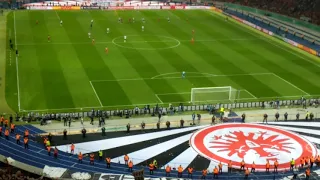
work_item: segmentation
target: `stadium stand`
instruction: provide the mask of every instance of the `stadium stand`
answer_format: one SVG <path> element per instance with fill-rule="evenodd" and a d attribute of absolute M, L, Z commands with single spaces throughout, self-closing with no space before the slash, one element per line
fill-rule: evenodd
<path fill-rule="evenodd" d="M 222 0 L 222 1 L 239 4 L 256 8 L 266 10 L 277 13 L 305 20 L 315 24 L 320 24 L 320 1 L 316 0 Z"/>

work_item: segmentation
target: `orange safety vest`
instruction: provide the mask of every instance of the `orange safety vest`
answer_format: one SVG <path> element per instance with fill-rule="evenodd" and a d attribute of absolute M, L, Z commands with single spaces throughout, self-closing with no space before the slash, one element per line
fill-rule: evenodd
<path fill-rule="evenodd" d="M 315 161 L 313 156 L 310 158 L 310 162 L 313 163 L 315 162 L 313 161 Z"/>
<path fill-rule="evenodd" d="M 270 168 L 270 163 L 268 162 L 267 161 L 266 166 L 267 169 Z"/>
<path fill-rule="evenodd" d="M 27 130 L 26 129 L 24 133 L 26 137 L 27 136 L 29 135 L 29 131 Z"/>
<path fill-rule="evenodd" d="M 229 168 L 232 168 L 232 162 L 229 162 L 228 165 Z"/>
<path fill-rule="evenodd" d="M 5 131 L 5 136 L 9 136 L 9 130 L 7 128 Z"/>
<path fill-rule="evenodd" d="M 207 170 L 205 168 L 202 172 L 203 176 L 206 176 L 207 174 Z"/>
<path fill-rule="evenodd" d="M 216 168 L 214 168 L 214 174 L 218 174 L 218 169 Z"/>
<path fill-rule="evenodd" d="M 149 170 L 153 170 L 154 168 L 154 166 L 151 162 L 149 165 Z"/>
<path fill-rule="evenodd" d="M 125 161 L 128 161 L 129 160 L 129 156 L 127 155 L 125 155 L 124 158 Z"/>
<path fill-rule="evenodd" d="M 317 161 L 320 162 L 320 156 L 318 154 Z"/>
<path fill-rule="evenodd" d="M 47 151 L 50 152 L 51 151 L 51 147 L 49 146 L 47 146 Z"/>
<path fill-rule="evenodd" d="M 166 166 L 166 171 L 167 173 L 171 172 L 171 167 L 170 166 Z"/>
<path fill-rule="evenodd" d="M 8 125 L 8 120 L 5 120 L 4 123 L 6 125 Z"/>
<path fill-rule="evenodd" d="M 310 158 L 308 156 L 305 160 L 305 162 L 306 164 L 310 162 Z"/>
<path fill-rule="evenodd" d="M 27 144 L 28 142 L 28 138 L 25 138 L 24 140 L 24 144 Z"/>
<path fill-rule="evenodd" d="M 133 167 L 133 162 L 131 160 L 128 164 L 128 167 L 131 168 Z"/>
<path fill-rule="evenodd" d="M 106 162 L 109 164 L 111 161 L 111 159 L 110 158 L 106 158 Z"/>
<path fill-rule="evenodd" d="M 83 156 L 81 152 L 78 154 L 78 159 L 81 160 L 83 159 Z"/>
<path fill-rule="evenodd" d="M 20 135 L 18 134 L 16 134 L 16 140 L 19 140 L 20 139 Z"/>
<path fill-rule="evenodd" d="M 241 163 L 241 166 L 244 166 L 245 164 L 245 162 L 243 160 Z"/>
<path fill-rule="evenodd" d="M 90 154 L 90 161 L 93 161 L 94 159 L 94 154 Z"/>
<path fill-rule="evenodd" d="M 15 125 L 13 124 L 11 124 L 11 129 L 14 129 L 15 127 Z"/>
<path fill-rule="evenodd" d="M 278 161 L 275 161 L 274 164 L 275 167 L 278 167 Z"/>
<path fill-rule="evenodd" d="M 300 162 L 302 166 L 305 162 L 305 159 L 303 158 L 302 159 L 301 157 Z"/>
<path fill-rule="evenodd" d="M 178 173 L 182 173 L 183 171 L 183 169 L 180 165 L 178 168 Z"/>
<path fill-rule="evenodd" d="M 74 150 L 75 149 L 75 145 L 73 143 L 71 146 L 71 150 Z"/>
<path fill-rule="evenodd" d="M 307 176 L 310 176 L 310 172 L 311 173 L 309 169 L 307 169 L 305 173 L 306 173 Z"/>
<path fill-rule="evenodd" d="M 248 169 L 245 171 L 245 175 L 249 175 L 249 170 Z"/>
<path fill-rule="evenodd" d="M 191 174 L 193 173 L 193 168 L 189 167 L 188 169 L 188 173 Z"/>
<path fill-rule="evenodd" d="M 253 163 L 252 166 L 252 168 L 256 169 L 255 168 L 255 163 Z"/>
<path fill-rule="evenodd" d="M 219 169 L 222 169 L 222 163 L 218 163 L 220 164 L 218 165 Z"/>
<path fill-rule="evenodd" d="M 4 117 L 2 117 L 1 116 L 0 123 L 4 121 Z"/>

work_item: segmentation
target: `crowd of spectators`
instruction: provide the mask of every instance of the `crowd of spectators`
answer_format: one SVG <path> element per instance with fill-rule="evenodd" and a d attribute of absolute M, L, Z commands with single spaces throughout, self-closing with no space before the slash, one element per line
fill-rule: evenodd
<path fill-rule="evenodd" d="M 40 176 L 28 173 L 21 170 L 19 170 L 15 168 L 6 168 L 4 169 L 0 169 L 0 180 L 45 180 L 49 179 L 41 176 Z"/>
<path fill-rule="evenodd" d="M 309 22 L 320 25 L 320 1 L 318 0 L 218 0 L 221 1 L 239 4 L 252 7 L 277 13 L 293 17 L 300 19 L 308 20 Z"/>

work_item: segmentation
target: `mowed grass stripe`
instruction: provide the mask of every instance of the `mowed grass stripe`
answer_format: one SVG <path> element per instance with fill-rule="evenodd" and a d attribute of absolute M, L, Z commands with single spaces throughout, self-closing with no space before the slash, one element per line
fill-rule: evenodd
<path fill-rule="evenodd" d="M 22 46 L 17 45 L 20 55 L 18 59 L 19 77 L 20 98 L 21 104 L 21 109 L 23 110 L 31 108 L 34 109 L 42 109 L 47 107 L 44 90 L 44 86 L 41 75 L 41 67 L 39 63 L 39 58 L 37 55 L 37 50 L 32 46 L 28 47 Z M 37 28 L 35 21 L 32 24 L 30 19 L 29 12 L 25 11 L 15 11 L 16 21 L 16 27 L 17 43 L 24 42 L 34 42 L 34 38 L 33 36 L 34 28 Z M 12 52 L 12 57 L 14 61 L 14 67 L 16 66 L 15 59 L 15 51 Z M 17 76 L 16 70 L 14 70 L 13 78 Z M 11 33 L 14 37 L 14 26 Z M 14 86 L 16 88 L 15 93 L 17 97 L 17 87 L 17 86 Z M 45 26 L 44 22 L 38 26 Z M 11 83 L 15 82 L 16 85 L 16 79 Z M 16 105 L 15 108 L 19 108 Z M 45 39 L 47 37 L 42 37 Z M 13 42 L 15 42 L 13 38 Z"/>
<path fill-rule="evenodd" d="M 87 45 L 73 44 L 74 48 L 76 51 L 78 58 L 83 66 L 86 73 L 90 80 L 96 80 L 115 79 L 111 71 L 105 64 L 103 60 L 97 51 L 96 47 L 91 44 Z M 81 14 L 70 14 L 74 12 L 63 12 L 59 11 L 58 13 L 61 19 L 65 20 L 64 26 L 68 35 L 70 40 L 75 42 L 80 40 L 83 41 L 89 40 L 87 35 L 88 33 L 87 27 L 83 26 L 77 17 L 77 16 Z M 112 88 L 98 86 L 100 87 L 96 90 L 101 101 L 104 106 L 109 105 L 118 105 L 118 101 L 123 102 L 126 104 L 130 104 L 130 101 L 125 93 L 117 81 L 113 81 L 113 82 L 109 84 Z M 88 81 L 84 83 L 89 83 Z M 94 87 L 96 85 L 93 83 Z"/>
<path fill-rule="evenodd" d="M 63 103 L 64 107 L 69 108 L 73 108 L 74 104 L 72 98 L 62 71 L 62 67 L 59 62 L 56 51 L 55 52 L 54 47 L 49 45 L 44 48 L 40 45 L 35 45 L 36 53 L 38 57 L 38 62 L 41 68 L 41 74 L 45 96 L 46 100 L 47 108 L 52 109 L 61 107 L 61 103 Z M 34 42 L 43 42 L 46 38 L 49 33 L 48 28 L 45 24 L 44 26 L 34 26 L 32 35 L 34 36 Z M 45 22 L 44 12 L 40 11 L 31 11 L 28 13 L 30 18 L 29 24 L 30 23 L 31 27 L 37 19 L 41 22 Z M 62 91 L 64 93 L 58 93 Z M 60 100 L 63 99 L 63 102 Z"/>
<path fill-rule="evenodd" d="M 6 61 L 5 82 L 6 80 L 5 89 L 5 97 L 8 104 L 11 108 L 12 110 L 17 111 L 18 109 L 17 90 L 16 71 L 15 54 L 13 50 L 11 56 L 12 63 L 11 65 L 7 62 L 10 61 L 10 56 L 9 52 L 6 52 Z M 2 42 L 6 44 L 6 49 L 7 51 L 10 47 L 9 42 L 10 35 L 12 39 L 14 42 L 14 28 L 13 13 L 11 12 L 7 14 L 6 26 L 7 24 L 6 35 L 7 37 L 6 42 Z"/>
<path fill-rule="evenodd" d="M 68 87 L 74 103 L 75 107 L 80 107 L 95 106 L 99 105 L 95 95 L 89 82 L 90 81 L 87 75 L 84 70 L 85 69 L 82 65 L 78 58 L 76 51 L 73 45 L 70 44 L 66 45 L 52 45 L 57 53 L 57 57 L 62 67 L 62 71 L 66 80 Z M 59 42 L 71 42 L 64 26 L 60 26 L 60 20 L 55 11 L 49 11 L 43 14 L 46 18 L 51 20 L 46 23 L 49 29 L 49 33 L 52 37 L 54 42 L 58 41 Z M 65 93 L 61 91 L 56 93 Z"/>

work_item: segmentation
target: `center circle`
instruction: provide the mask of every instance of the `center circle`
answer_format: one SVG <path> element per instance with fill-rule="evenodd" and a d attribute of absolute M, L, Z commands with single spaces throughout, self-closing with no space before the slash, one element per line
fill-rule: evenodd
<path fill-rule="evenodd" d="M 126 36 L 126 39 L 124 39 L 124 36 L 120 36 L 113 39 L 112 42 L 115 45 L 119 47 L 130 49 L 141 50 L 160 50 L 169 49 L 177 47 L 181 44 L 180 41 L 172 37 L 163 36 L 159 35 L 130 35 Z"/>

